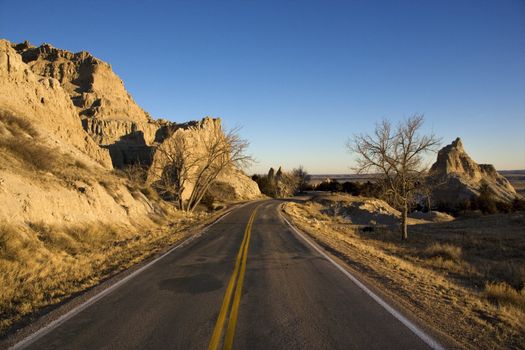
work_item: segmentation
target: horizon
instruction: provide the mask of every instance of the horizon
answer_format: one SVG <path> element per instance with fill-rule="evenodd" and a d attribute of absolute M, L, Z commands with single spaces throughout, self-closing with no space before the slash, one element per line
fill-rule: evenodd
<path fill-rule="evenodd" d="M 525 51 L 521 45 L 525 39 L 525 3 L 518 1 L 497 2 L 487 1 L 444 2 L 432 1 L 422 4 L 410 1 L 386 2 L 325 3 L 320 1 L 249 3 L 230 1 L 219 3 L 185 2 L 145 4 L 138 2 L 89 3 L 104 6 L 105 16 L 88 16 L 67 16 L 72 6 L 66 1 L 36 2 L 32 6 L 0 0 L 0 37 L 15 42 L 28 41 L 37 46 L 44 42 L 69 51 L 87 51 L 110 64 L 136 102 L 154 117 L 177 122 L 200 119 L 207 115 L 221 118 L 227 128 L 242 125 L 241 135 L 250 142 L 249 152 L 259 161 L 247 170 L 247 174 L 266 173 L 271 166 L 280 165 L 290 170 L 302 164 L 310 174 L 350 174 L 354 157 L 345 150 L 345 143 L 353 134 L 370 133 L 377 122 L 386 117 L 395 123 L 415 113 L 424 113 L 426 121 L 422 132 L 432 131 L 444 139 L 441 147 L 460 136 L 467 152 L 475 162 L 492 164 L 499 170 L 525 170 Z M 25 21 L 20 21 L 11 13 L 24 13 Z M 426 159 L 431 165 L 436 155 L 431 154 Z M 63 30 L 66 26 L 82 30 Z M 53 16 L 62 21 L 48 21 Z"/>

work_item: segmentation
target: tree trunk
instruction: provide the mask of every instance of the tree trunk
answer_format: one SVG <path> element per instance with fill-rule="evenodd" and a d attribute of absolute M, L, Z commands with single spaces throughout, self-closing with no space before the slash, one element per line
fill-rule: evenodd
<path fill-rule="evenodd" d="M 407 240 L 408 238 L 407 224 L 408 208 L 408 204 L 406 200 L 403 202 L 402 219 L 401 232 L 402 236 L 402 240 Z"/>

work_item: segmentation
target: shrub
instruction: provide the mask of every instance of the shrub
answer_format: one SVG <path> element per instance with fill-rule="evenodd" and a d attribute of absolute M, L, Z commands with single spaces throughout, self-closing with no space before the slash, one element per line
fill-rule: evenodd
<path fill-rule="evenodd" d="M 343 189 L 343 185 L 336 180 L 331 180 L 329 181 L 325 181 L 317 185 L 316 188 L 317 191 L 324 191 L 337 192 L 341 192 Z"/>
<path fill-rule="evenodd" d="M 342 190 L 345 192 L 350 194 L 354 196 L 359 196 L 361 193 L 361 187 L 363 187 L 359 184 L 360 183 L 347 181 L 342 184 Z"/>
<path fill-rule="evenodd" d="M 140 190 L 149 200 L 155 201 L 160 200 L 160 197 L 158 193 L 154 188 L 150 186 L 145 186 L 147 187 L 141 187 Z"/>
<path fill-rule="evenodd" d="M 207 192 L 206 193 L 201 200 L 201 204 L 205 206 L 210 211 L 214 209 L 214 205 L 215 199 L 213 195 L 211 193 Z"/>
<path fill-rule="evenodd" d="M 520 199 L 516 198 L 512 203 L 512 210 L 515 211 L 525 211 L 525 200 Z"/>
<path fill-rule="evenodd" d="M 6 111 L 0 111 L 0 120 L 13 136 L 17 137 L 24 136 L 23 134 L 26 134 L 34 138 L 38 137 L 38 133 L 33 126 L 31 122 L 26 119 L 18 117 Z"/>
<path fill-rule="evenodd" d="M 89 166 L 84 162 L 80 160 L 75 160 L 74 162 L 74 166 L 81 169 L 85 170 L 89 170 Z"/>
<path fill-rule="evenodd" d="M 31 139 L 20 139 L 13 137 L 7 138 L 0 138 L 0 147 L 6 150 L 23 161 L 23 162 L 34 170 L 49 171 L 53 170 L 57 166 L 58 160 L 57 151 L 49 148 Z"/>
<path fill-rule="evenodd" d="M 487 299 L 495 304 L 500 305 L 509 305 L 517 307 L 525 311 L 525 287 L 519 291 L 513 288 L 507 284 L 503 282 L 504 283 L 488 283 L 485 285 L 484 294 Z"/>
<path fill-rule="evenodd" d="M 260 192 L 270 197 L 276 197 L 277 195 L 277 190 L 275 181 L 272 181 L 268 176 L 264 175 L 261 176 L 257 175 L 253 175 L 252 178 L 258 185 Z"/>
<path fill-rule="evenodd" d="M 449 244 L 434 243 L 429 246 L 423 251 L 424 256 L 430 258 L 440 257 L 447 260 L 458 261 L 461 259 L 462 252 L 461 247 L 456 246 Z"/>
<path fill-rule="evenodd" d="M 127 165 L 121 170 L 120 174 L 123 174 L 133 185 L 138 186 L 142 186 L 145 184 L 147 176 L 147 166 L 144 166 L 139 163 Z"/>

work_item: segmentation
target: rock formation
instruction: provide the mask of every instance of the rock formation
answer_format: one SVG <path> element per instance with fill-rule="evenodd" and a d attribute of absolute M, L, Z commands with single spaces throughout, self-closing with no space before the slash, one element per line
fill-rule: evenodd
<path fill-rule="evenodd" d="M 67 149 L 73 146 L 106 167 L 110 167 L 111 163 L 108 151 L 101 148 L 93 141 L 83 129 L 77 113 L 68 95 L 61 86 L 58 80 L 51 77 L 44 77 L 33 73 L 31 69 L 24 63 L 20 55 L 11 47 L 11 43 L 5 40 L 0 40 L 0 108 L 22 116 L 34 124 L 36 128 L 55 142 L 59 142 L 62 148 Z"/>
<path fill-rule="evenodd" d="M 110 65 L 94 57 L 86 51 L 75 53 L 55 48 L 47 43 L 37 47 L 32 46 L 27 42 L 14 46 L 23 60 L 35 74 L 56 79 L 70 96 L 81 117 L 93 117 L 104 120 L 121 120 L 142 123 L 151 121 L 150 116 L 139 107 L 125 89 L 123 82 L 112 70 Z"/>
<path fill-rule="evenodd" d="M 473 197 L 479 196 L 480 189 L 483 184 L 487 184 L 496 201 L 510 202 L 519 196 L 508 180 L 498 173 L 492 164 L 478 164 L 470 158 L 464 149 L 461 139 L 457 138 L 455 141 L 441 149 L 438 153 L 437 160 L 432 166 L 429 172 L 429 182 L 433 189 L 433 193 L 432 198 L 434 203 L 443 203 L 454 205 L 466 200 L 470 200 Z"/>
<path fill-rule="evenodd" d="M 185 139 L 195 158 L 201 158 L 205 157 L 205 142 L 215 135 L 219 135 L 223 133 L 222 127 L 220 119 L 213 119 L 208 117 L 199 122 L 193 122 L 183 125 L 172 126 L 173 130 L 158 147 L 169 146 L 177 137 L 181 137 Z M 229 166 L 219 174 L 209 192 L 215 197 L 220 200 L 247 199 L 255 198 L 260 195 L 259 187 L 254 181 L 241 171 L 233 166 Z M 161 173 L 167 164 L 168 160 L 164 152 L 155 152 L 148 176 L 148 182 L 153 183 L 160 178 Z M 182 197 L 187 200 L 193 188 L 193 184 L 189 183 L 185 187 Z M 188 174 L 191 179 L 196 174 Z M 196 172 L 196 167 L 191 171 Z"/>
<path fill-rule="evenodd" d="M 5 40 L 0 40 L 0 109 L 29 120 L 41 134 L 46 136 L 47 144 L 64 153 L 69 153 L 91 166 L 94 160 L 97 166 L 101 166 L 107 169 L 118 168 L 138 162 L 143 165 L 149 166 L 154 159 L 157 147 L 178 130 L 186 130 L 190 133 L 203 133 L 212 132 L 215 124 L 220 125 L 220 120 L 210 122 L 190 122 L 179 124 L 162 120 L 154 120 L 138 106 L 126 90 L 122 81 L 112 70 L 110 65 L 85 52 L 74 53 L 45 44 L 35 47 L 26 42 L 15 45 Z M 257 185 L 238 169 L 231 168 L 224 172 L 216 181 L 217 189 L 229 192 L 225 199 L 246 199 L 253 198 L 259 194 Z M 125 207 L 133 207 L 133 203 L 127 203 Z"/>
<path fill-rule="evenodd" d="M 46 43 L 36 48 L 26 42 L 13 46 L 27 65 L 35 74 L 55 79 L 67 93 L 75 108 L 85 130 L 97 144 L 109 150 L 113 166 L 119 167 L 136 162 L 148 165 L 151 161 L 151 149 L 154 144 L 162 141 L 167 126 L 172 123 L 161 121 L 155 121 L 143 110 L 138 106 L 126 90 L 122 81 L 112 70 L 110 65 L 94 57 L 87 52 L 72 53 L 66 50 L 58 49 Z"/>
<path fill-rule="evenodd" d="M 102 148 L 84 131 L 81 121 L 69 95 L 56 78 L 39 76 L 33 72 L 7 40 L 0 40 L 0 203 L 0 221 L 16 224 L 44 222 L 50 224 L 66 224 L 93 222 L 110 222 L 128 224 L 146 219 L 154 210 L 154 205 L 142 194 L 128 189 L 124 181 L 111 174 L 112 165 L 108 150 Z"/>

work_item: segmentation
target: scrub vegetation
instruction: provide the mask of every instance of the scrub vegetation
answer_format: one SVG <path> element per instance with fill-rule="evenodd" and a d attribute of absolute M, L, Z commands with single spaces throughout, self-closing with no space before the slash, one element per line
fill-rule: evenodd
<path fill-rule="evenodd" d="M 65 226 L 49 225 L 39 222 L 32 222 L 19 226 L 0 221 L 0 309 L 0 333 L 5 333 L 16 322 L 24 318 L 28 321 L 39 315 L 35 312 L 47 306 L 56 305 L 79 292 L 96 285 L 111 276 L 174 244 L 188 235 L 188 229 L 197 222 L 205 218 L 206 214 L 188 215 L 188 213 L 171 213 L 169 223 L 165 217 L 153 217 L 148 226 L 143 222 L 132 227 L 97 223 Z"/>

